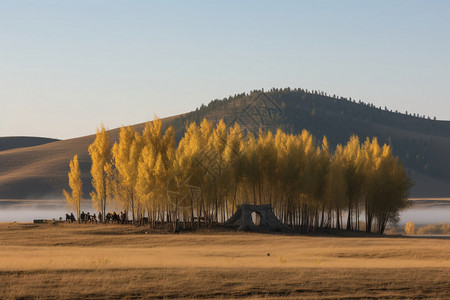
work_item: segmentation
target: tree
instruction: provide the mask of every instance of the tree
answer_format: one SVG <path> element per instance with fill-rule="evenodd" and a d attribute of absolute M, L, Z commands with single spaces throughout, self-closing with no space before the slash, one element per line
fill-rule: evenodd
<path fill-rule="evenodd" d="M 365 180 L 363 186 L 363 194 L 365 214 L 366 232 L 370 233 L 372 231 L 372 227 L 374 218 L 374 214 L 377 190 L 380 188 L 379 183 L 377 176 L 379 174 L 377 171 L 380 165 L 381 161 L 381 149 L 378 143 L 378 139 L 373 137 L 372 142 L 368 137 L 362 146 L 363 164 L 363 172 Z"/>
<path fill-rule="evenodd" d="M 176 158 L 174 163 L 175 173 L 179 176 L 175 176 L 176 182 L 168 182 L 174 187 L 170 187 L 181 194 L 174 194 L 173 208 L 177 215 L 178 213 L 178 205 L 180 199 L 190 199 L 189 204 L 191 216 L 191 224 L 193 227 L 194 221 L 194 210 L 197 209 L 197 216 L 200 217 L 201 213 L 201 205 L 203 204 L 200 199 L 194 199 L 193 194 L 184 189 L 180 190 L 179 183 L 187 183 L 192 186 L 196 186 L 201 189 L 203 184 L 202 179 L 203 173 L 203 169 L 201 165 L 203 159 L 200 154 L 203 144 L 201 140 L 201 134 L 199 128 L 195 122 L 192 122 L 186 126 L 186 130 L 183 137 L 180 141 L 176 153 Z M 200 200 L 197 207 L 195 205 L 194 200 Z M 182 184 L 181 188 L 185 188 L 185 184 Z M 199 197 L 203 198 L 203 194 Z"/>
<path fill-rule="evenodd" d="M 346 195 L 348 202 L 347 225 L 347 230 L 353 230 L 352 218 L 355 214 L 356 217 L 356 227 L 358 227 L 358 218 L 359 214 L 358 207 L 358 203 L 362 193 L 362 186 L 364 177 L 362 171 L 362 160 L 361 149 L 359 139 L 356 135 L 350 136 L 350 138 L 344 149 L 343 153 L 343 162 L 345 171 L 346 189 Z"/>
<path fill-rule="evenodd" d="M 136 185 L 135 187 L 136 193 L 142 206 L 146 207 L 149 214 L 149 220 L 156 207 L 159 194 L 159 187 L 157 179 L 156 165 L 159 169 L 161 165 L 161 156 L 150 144 L 146 144 L 142 150 L 138 165 L 138 173 Z M 153 219 L 152 224 L 153 226 Z"/>
<path fill-rule="evenodd" d="M 262 175 L 260 169 L 257 144 L 257 140 L 252 133 L 247 133 L 247 142 L 244 151 L 243 155 L 244 161 L 244 173 L 245 185 L 247 188 L 247 195 L 251 195 L 249 201 L 253 202 L 254 205 L 259 204 L 258 199 L 260 200 L 258 196 L 258 188 L 262 179 Z"/>
<path fill-rule="evenodd" d="M 106 201 L 107 197 L 106 184 L 106 171 L 105 166 L 110 162 L 111 156 L 110 143 L 108 134 L 102 123 L 101 127 L 101 131 L 97 129 L 96 137 L 93 143 L 89 147 L 89 152 L 92 162 L 91 169 L 92 181 L 92 185 L 95 191 L 91 192 L 90 195 L 94 204 L 94 206 L 98 211 L 102 213 L 102 218 L 104 218 L 106 211 Z M 101 218 L 100 222 L 104 222 Z"/>
<path fill-rule="evenodd" d="M 274 136 L 271 131 L 264 133 L 260 127 L 258 138 L 257 146 L 258 160 L 258 164 L 261 175 L 260 181 L 258 187 L 258 197 L 260 203 L 267 203 L 272 204 L 273 199 L 276 198 L 275 191 L 275 180 L 276 182 L 275 172 L 277 164 L 277 153 L 275 145 L 275 140 Z"/>
<path fill-rule="evenodd" d="M 155 120 L 146 124 L 143 134 L 143 146 L 138 164 L 138 175 L 135 189 L 140 202 L 147 209 L 149 217 L 152 222 L 152 226 L 154 226 L 156 217 L 156 208 L 163 206 L 163 200 L 166 195 L 167 182 L 172 171 L 174 159 L 174 131 L 172 127 L 167 128 L 163 138 L 161 131 L 161 121 L 155 117 Z"/>
<path fill-rule="evenodd" d="M 68 173 L 69 185 L 71 189 L 71 195 L 63 188 L 63 193 L 65 197 L 67 202 L 77 211 L 77 219 L 80 224 L 80 205 L 82 194 L 82 186 L 81 173 L 78 160 L 78 155 L 75 155 L 69 164 L 70 170 Z"/>
<path fill-rule="evenodd" d="M 243 166 L 242 153 L 244 146 L 244 141 L 243 134 L 240 127 L 238 123 L 235 123 L 233 127 L 230 128 L 227 136 L 227 140 L 225 148 L 223 153 L 223 157 L 224 163 L 228 166 L 225 171 L 224 177 L 226 178 L 227 186 L 229 186 L 229 191 L 232 195 L 233 200 L 231 204 L 232 212 L 234 213 L 236 208 L 237 202 L 237 198 L 238 186 L 242 180 L 243 172 Z"/>
<path fill-rule="evenodd" d="M 393 156 L 390 146 L 384 144 L 382 152 L 380 164 L 374 177 L 374 185 L 378 187 L 377 189 L 373 189 L 373 198 L 375 199 L 373 207 L 375 216 L 377 223 L 377 231 L 382 234 L 386 228 L 386 224 L 391 221 L 398 222 L 399 218 L 399 212 L 410 206 L 408 200 L 409 190 L 412 186 L 412 183 L 401 163 L 398 162 L 398 158 Z"/>
<path fill-rule="evenodd" d="M 313 183 L 312 181 L 313 189 L 311 194 L 316 203 L 316 207 L 315 222 L 314 226 L 315 228 L 319 227 L 319 220 L 318 211 L 320 207 L 322 211 L 320 227 L 323 227 L 325 215 L 326 197 L 325 198 L 326 189 L 327 175 L 329 171 L 330 165 L 330 157 L 328 141 L 324 135 L 321 148 L 317 148 L 314 161 L 314 166 L 312 170 L 313 176 L 312 175 Z"/>
<path fill-rule="evenodd" d="M 341 211 L 344 206 L 346 202 L 346 197 L 347 183 L 345 179 L 345 168 L 343 160 L 343 153 L 344 151 L 342 145 L 339 144 L 336 149 L 334 154 L 331 160 L 329 171 L 327 175 L 327 189 L 326 191 L 329 205 L 335 210 L 336 216 L 336 228 L 340 230 L 342 225 L 341 218 Z"/>
<path fill-rule="evenodd" d="M 228 132 L 225 124 L 223 120 L 220 120 L 210 134 L 208 141 L 208 148 L 212 157 L 209 166 L 208 166 L 210 174 L 209 179 L 214 190 L 215 198 L 215 221 L 219 221 L 219 206 L 223 208 L 221 211 L 221 218 L 225 220 L 225 210 L 226 206 L 223 202 L 226 200 L 227 184 L 228 184 L 226 175 L 228 166 L 226 163 L 224 154 L 226 147 Z"/>
<path fill-rule="evenodd" d="M 412 222 L 407 222 L 404 229 L 406 234 L 409 235 L 414 235 L 415 233 L 415 224 Z"/>
<path fill-rule="evenodd" d="M 132 218 L 133 222 L 136 222 L 135 211 L 136 213 L 135 200 L 135 187 L 137 179 L 138 169 L 138 161 L 141 153 L 142 145 L 142 137 L 130 127 L 121 127 L 119 139 L 119 143 L 115 143 L 112 149 L 112 153 L 114 165 L 117 171 L 117 179 L 116 200 L 120 201 L 123 207 L 127 210 L 131 208 Z"/>

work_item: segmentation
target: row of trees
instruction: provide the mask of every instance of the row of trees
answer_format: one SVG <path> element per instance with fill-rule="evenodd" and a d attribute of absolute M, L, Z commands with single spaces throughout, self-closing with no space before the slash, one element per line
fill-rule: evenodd
<path fill-rule="evenodd" d="M 107 203 L 117 205 L 129 212 L 133 222 L 140 222 L 145 216 L 153 226 L 158 222 L 182 222 L 194 228 L 201 219 L 205 219 L 207 223 L 224 222 L 241 203 L 262 204 L 272 204 L 275 213 L 283 223 L 304 231 L 322 228 L 331 228 L 383 232 L 388 222 L 397 220 L 399 211 L 407 207 L 407 198 L 411 182 L 401 163 L 394 157 L 390 145 L 380 146 L 376 138 L 366 139 L 362 144 L 357 136 L 352 136 L 346 145 L 337 145 L 334 151 L 330 151 L 326 136 L 318 146 L 312 134 L 305 130 L 299 135 L 288 134 L 278 129 L 276 133 L 259 130 L 258 134 L 244 133 L 237 123 L 229 129 L 222 120 L 215 125 L 205 119 L 198 125 L 194 122 L 189 124 L 180 142 L 176 146 L 174 129 L 170 127 L 163 133 L 160 119 L 146 124 L 144 131 L 140 134 L 129 127 L 121 127 L 119 140 L 111 148 L 108 134 L 102 126 L 89 150 L 92 161 L 91 169 L 93 190 L 91 196 L 94 206 L 105 216 Z M 80 173 L 74 156 L 69 175 L 69 183 Z M 67 199 L 72 200 L 81 194 L 73 189 L 72 196 L 65 192 Z M 365 228 L 360 227 L 360 218 L 364 214 Z"/>

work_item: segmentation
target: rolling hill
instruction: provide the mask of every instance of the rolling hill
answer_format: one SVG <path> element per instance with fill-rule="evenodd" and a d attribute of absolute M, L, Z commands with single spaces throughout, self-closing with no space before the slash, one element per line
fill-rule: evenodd
<path fill-rule="evenodd" d="M 67 174 L 69 170 L 68 163 L 75 154 L 78 153 L 84 188 L 84 196 L 88 197 L 91 188 L 90 179 L 90 158 L 88 152 L 88 148 L 95 138 L 95 134 L 87 136 L 54 142 L 33 147 L 13 149 L 0 152 L 0 199 L 52 199 L 63 198 L 62 193 L 63 188 L 68 189 Z M 108 131 L 112 142 L 118 140 L 120 128 Z M 146 123 L 131 126 L 138 131 L 142 131 Z M 171 117 L 162 120 L 164 125 L 170 123 L 175 117 Z"/>
<path fill-rule="evenodd" d="M 256 132 L 261 128 L 274 131 L 279 128 L 292 133 L 298 133 L 305 128 L 313 133 L 319 141 L 325 134 L 331 145 L 345 143 L 352 134 L 356 134 L 363 138 L 376 136 L 383 143 L 391 144 L 395 153 L 402 160 L 410 175 L 416 183 L 411 192 L 411 197 L 450 197 L 450 122 L 434 120 L 405 113 L 395 112 L 358 101 L 334 96 L 328 96 L 324 92 L 289 89 L 273 89 L 267 92 L 257 91 L 235 95 L 221 100 L 214 100 L 192 112 L 163 119 L 163 127 L 174 126 L 178 140 L 182 137 L 186 122 L 199 121 L 204 118 L 214 121 L 223 119 L 228 126 L 238 122 L 244 130 Z M 94 139 L 94 135 L 53 142 L 25 148 L 17 148 L 0 151 L 0 199 L 45 199 L 62 198 L 61 190 L 67 187 L 68 162 L 74 154 L 78 154 L 83 177 L 85 197 L 88 197 L 90 189 L 90 160 L 87 148 Z M 117 141 L 119 129 L 109 130 L 111 141 Z M 132 125 L 135 130 L 141 131 L 145 124 Z"/>
<path fill-rule="evenodd" d="M 54 139 L 42 137 L 35 137 L 17 136 L 13 136 L 11 137 L 0 137 L 0 151 L 3 151 L 11 149 L 27 147 L 31 147 L 45 144 L 57 141 L 59 140 L 55 139 Z"/>

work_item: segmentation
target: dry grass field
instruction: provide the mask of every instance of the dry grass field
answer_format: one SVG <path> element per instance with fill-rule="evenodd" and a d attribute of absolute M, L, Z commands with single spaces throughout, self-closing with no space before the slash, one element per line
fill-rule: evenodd
<path fill-rule="evenodd" d="M 375 299 L 379 298 L 412 299 L 450 299 L 450 240 L 388 237 L 322 237 L 203 231 L 198 233 L 182 233 L 177 235 L 149 233 L 147 228 L 128 226 L 63 224 L 47 225 L 4 223 L 0 225 L 0 299 L 123 299 L 155 298 L 160 299 L 210 298 L 293 299 L 299 298 L 312 299 Z"/>

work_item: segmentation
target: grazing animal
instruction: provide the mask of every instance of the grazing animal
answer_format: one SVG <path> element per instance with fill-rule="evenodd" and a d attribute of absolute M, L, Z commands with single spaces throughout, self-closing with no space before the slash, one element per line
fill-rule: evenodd
<path fill-rule="evenodd" d="M 108 212 L 110 213 L 107 213 L 106 218 L 105 218 L 107 223 L 110 223 L 112 220 L 112 215 L 113 217 L 112 213 Z"/>

